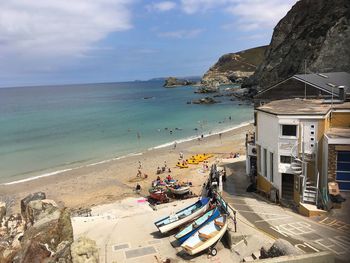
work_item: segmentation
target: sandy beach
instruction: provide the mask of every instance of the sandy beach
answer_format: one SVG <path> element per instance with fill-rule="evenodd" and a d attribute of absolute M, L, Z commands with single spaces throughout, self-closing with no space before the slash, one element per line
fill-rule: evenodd
<path fill-rule="evenodd" d="M 20 183 L 9 185 L 0 185 L 0 196 L 13 199 L 13 212 L 17 212 L 20 200 L 30 193 L 41 191 L 46 192 L 47 198 L 56 200 L 59 205 L 71 208 L 90 207 L 96 205 L 108 203 L 123 199 L 130 196 L 135 196 L 134 188 L 138 181 L 142 188 L 141 195 L 147 195 L 152 181 L 157 178 L 156 171 L 158 166 L 164 166 L 165 162 L 171 169 L 171 176 L 180 181 L 189 182 L 193 183 L 192 192 L 199 195 L 205 178 L 206 180 L 207 173 L 200 172 L 202 165 L 191 165 L 186 169 L 181 169 L 175 166 L 179 158 L 179 153 L 182 152 L 186 158 L 199 153 L 211 153 L 215 156 L 209 160 L 209 164 L 221 158 L 228 157 L 231 152 L 243 154 L 244 150 L 245 136 L 246 132 L 252 130 L 253 126 L 250 124 L 247 125 L 218 135 L 218 134 L 203 138 L 202 140 L 194 140 L 177 144 L 176 149 L 172 146 L 147 151 L 141 155 L 133 156 L 122 159 L 96 165 L 84 167 L 59 174 Z M 146 174 L 148 178 L 137 178 L 139 160 L 142 165 L 142 175 Z M 170 173 L 164 173 L 160 175 L 163 179 Z"/>

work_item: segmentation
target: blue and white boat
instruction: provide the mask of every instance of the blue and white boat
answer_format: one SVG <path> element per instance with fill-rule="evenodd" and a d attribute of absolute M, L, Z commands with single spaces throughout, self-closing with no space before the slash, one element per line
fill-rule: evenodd
<path fill-rule="evenodd" d="M 197 217 L 208 209 L 210 199 L 208 198 L 202 198 L 195 203 L 190 206 L 183 209 L 173 214 L 155 222 L 155 224 L 158 229 L 161 233 L 165 233 L 188 222 L 193 219 Z"/>
<path fill-rule="evenodd" d="M 207 223 L 196 231 L 193 235 L 186 240 L 181 246 L 188 254 L 193 255 L 210 248 L 219 241 L 226 231 L 227 229 L 227 215 L 222 215 L 217 218 Z"/>
<path fill-rule="evenodd" d="M 179 242 L 181 244 L 197 231 L 198 229 L 206 223 L 212 221 L 216 218 L 220 216 L 220 212 L 218 208 L 216 207 L 208 211 L 194 221 L 189 224 L 183 228 L 180 232 L 175 235 L 175 237 Z"/>

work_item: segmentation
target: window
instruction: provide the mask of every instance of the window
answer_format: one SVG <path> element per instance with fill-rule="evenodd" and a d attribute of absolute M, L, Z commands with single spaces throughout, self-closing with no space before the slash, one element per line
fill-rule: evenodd
<path fill-rule="evenodd" d="M 297 125 L 282 125 L 282 136 L 297 136 Z"/>
<path fill-rule="evenodd" d="M 263 150 L 264 154 L 263 156 L 264 160 L 263 158 L 264 163 L 263 164 L 263 168 L 264 176 L 267 177 L 267 149 L 265 149 Z"/>
<path fill-rule="evenodd" d="M 281 163 L 290 164 L 292 161 L 292 157 L 290 156 L 285 156 L 281 155 L 280 157 L 280 161 Z"/>
<path fill-rule="evenodd" d="M 274 170 L 273 165 L 273 157 L 274 155 L 271 151 L 270 156 L 270 180 L 272 183 L 274 179 L 274 175 L 273 168 Z"/>

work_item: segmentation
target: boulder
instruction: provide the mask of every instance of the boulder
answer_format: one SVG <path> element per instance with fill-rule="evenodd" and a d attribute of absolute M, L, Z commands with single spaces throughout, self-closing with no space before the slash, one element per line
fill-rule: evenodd
<path fill-rule="evenodd" d="M 43 192 L 38 192 L 30 194 L 23 199 L 21 201 L 21 213 L 23 216 L 24 212 L 25 214 L 26 208 L 29 202 L 36 200 L 41 200 L 46 199 L 46 194 Z"/>
<path fill-rule="evenodd" d="M 44 199 L 42 200 L 38 200 L 30 201 L 27 205 L 24 215 L 25 220 L 27 225 L 27 227 L 31 225 L 37 224 L 42 224 L 46 222 L 48 222 L 52 220 L 57 220 L 60 216 L 60 211 L 57 205 L 53 200 Z"/>
<path fill-rule="evenodd" d="M 95 241 L 92 240 L 86 237 L 80 237 L 78 240 L 74 241 L 74 242 L 71 246 L 72 262 L 75 263 L 97 263 L 99 262 L 99 258 L 98 249 Z"/>
<path fill-rule="evenodd" d="M 41 219 L 35 223 L 25 231 L 22 241 L 22 249 L 17 253 L 18 262 L 42 262 L 36 259 L 41 258 L 49 259 L 53 262 L 71 262 L 70 249 L 70 245 L 73 241 L 73 231 L 70 218 L 70 214 L 67 209 L 63 209 L 59 211 L 59 216 L 57 219 L 48 215 L 50 219 L 46 220 Z"/>

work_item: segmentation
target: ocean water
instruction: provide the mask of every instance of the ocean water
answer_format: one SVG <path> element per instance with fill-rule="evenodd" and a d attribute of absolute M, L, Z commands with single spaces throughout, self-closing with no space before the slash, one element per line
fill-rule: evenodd
<path fill-rule="evenodd" d="M 228 97 L 218 97 L 223 102 L 212 105 L 199 105 L 185 103 L 204 96 L 194 93 L 196 87 L 163 88 L 160 81 L 152 82 L 136 82 L 36 87 L 28 87 L 6 88 L 0 89 L 0 183 L 7 183 L 40 176 L 46 176 L 82 166 L 95 164 L 117 158 L 122 158 L 128 155 L 143 152 L 153 147 L 160 147 L 205 134 L 213 133 L 230 128 L 253 119 L 253 109 L 251 105 L 243 105 L 238 101 L 229 101 Z"/>

